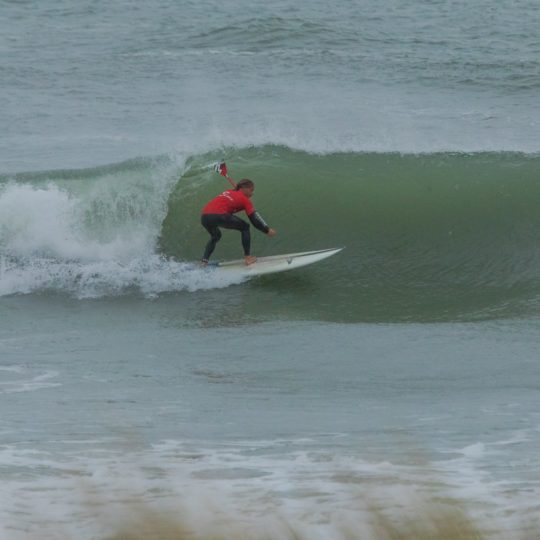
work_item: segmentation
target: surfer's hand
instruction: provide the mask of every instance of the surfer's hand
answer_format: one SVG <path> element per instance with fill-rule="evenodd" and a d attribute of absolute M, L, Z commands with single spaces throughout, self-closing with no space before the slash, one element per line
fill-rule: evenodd
<path fill-rule="evenodd" d="M 266 234 L 270 237 L 274 237 L 277 233 L 274 229 L 270 228 Z"/>

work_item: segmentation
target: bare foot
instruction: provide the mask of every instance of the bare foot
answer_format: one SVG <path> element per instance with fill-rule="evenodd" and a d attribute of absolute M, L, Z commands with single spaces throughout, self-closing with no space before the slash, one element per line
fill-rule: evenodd
<path fill-rule="evenodd" d="M 246 265 L 250 265 L 256 262 L 257 258 L 254 256 L 250 256 L 250 255 L 244 257 L 245 263 Z"/>
<path fill-rule="evenodd" d="M 203 260 L 200 262 L 200 266 L 203 267 L 207 267 L 208 263 L 208 261 L 207 260 Z"/>

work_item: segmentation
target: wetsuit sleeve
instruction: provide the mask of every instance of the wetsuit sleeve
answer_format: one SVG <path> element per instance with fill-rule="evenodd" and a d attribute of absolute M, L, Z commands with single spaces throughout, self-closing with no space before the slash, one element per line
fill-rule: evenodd
<path fill-rule="evenodd" d="M 254 227 L 263 232 L 266 233 L 271 229 L 257 211 L 253 211 L 252 213 L 248 215 L 249 218 Z"/>

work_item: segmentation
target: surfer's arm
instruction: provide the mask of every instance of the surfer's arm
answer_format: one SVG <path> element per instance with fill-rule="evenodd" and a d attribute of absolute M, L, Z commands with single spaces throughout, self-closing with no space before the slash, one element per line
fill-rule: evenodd
<path fill-rule="evenodd" d="M 249 218 L 253 226 L 262 232 L 266 234 L 272 230 L 257 211 L 253 211 L 252 213 L 248 215 Z"/>

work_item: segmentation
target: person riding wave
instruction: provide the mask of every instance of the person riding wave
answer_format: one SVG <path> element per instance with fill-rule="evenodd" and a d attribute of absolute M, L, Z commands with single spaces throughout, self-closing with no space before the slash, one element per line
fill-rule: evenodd
<path fill-rule="evenodd" d="M 226 174 L 226 168 L 225 173 L 221 172 L 235 188 L 225 191 L 207 203 L 202 210 L 201 223 L 210 235 L 210 239 L 206 245 L 202 259 L 202 265 L 206 266 L 212 253 L 222 236 L 220 228 L 239 230 L 241 234 L 241 241 L 244 252 L 244 258 L 246 265 L 253 264 L 257 259 L 250 254 L 251 244 L 250 228 L 248 223 L 234 214 L 244 210 L 253 226 L 270 237 L 276 236 L 276 231 L 268 225 L 254 207 L 251 201 L 255 186 L 250 179 L 242 179 L 236 185 Z"/>

